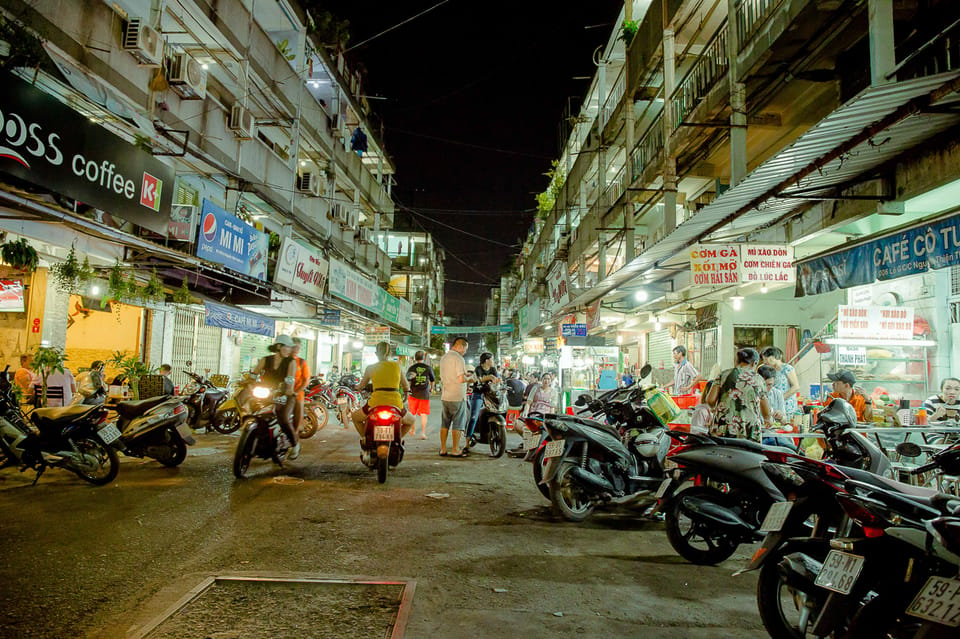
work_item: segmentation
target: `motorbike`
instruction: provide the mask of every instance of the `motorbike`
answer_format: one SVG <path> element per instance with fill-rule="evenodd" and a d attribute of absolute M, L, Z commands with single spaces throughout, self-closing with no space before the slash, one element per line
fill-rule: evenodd
<path fill-rule="evenodd" d="M 355 375 L 348 374 L 339 379 L 339 384 L 335 391 L 337 408 L 336 407 L 337 416 L 344 429 L 351 427 L 352 420 L 351 415 L 362 406 L 362 399 L 361 392 L 356 388 L 358 381 Z"/>
<path fill-rule="evenodd" d="M 122 435 L 115 443 L 125 456 L 153 458 L 168 467 L 174 467 L 182 463 L 187 455 L 187 446 L 195 444 L 191 429 L 186 423 L 187 409 L 180 399 L 170 396 L 160 396 L 144 400 L 119 402 L 115 408 L 118 415 L 115 425 Z"/>
<path fill-rule="evenodd" d="M 483 406 L 478 417 L 476 427 L 473 434 L 467 442 L 467 447 L 472 449 L 477 443 L 489 445 L 491 457 L 498 458 L 502 456 L 506 449 L 506 416 L 508 408 L 506 391 L 499 382 L 489 382 L 483 385 Z"/>
<path fill-rule="evenodd" d="M 35 471 L 34 485 L 48 468 L 56 467 L 68 470 L 93 485 L 105 485 L 115 478 L 119 470 L 119 460 L 116 450 L 110 445 L 120 438 L 120 431 L 107 420 L 108 411 L 100 405 L 77 405 L 60 408 L 40 408 L 30 413 L 30 424 L 28 424 L 13 391 L 8 366 L 0 373 L 0 447 L 4 458 L 1 466 L 20 466 L 21 472 L 29 468 Z"/>
<path fill-rule="evenodd" d="M 188 411 L 187 422 L 192 428 L 197 429 L 205 426 L 223 434 L 228 434 L 236 430 L 236 420 L 226 421 L 224 415 L 217 410 L 220 404 L 225 401 L 227 394 L 227 389 L 217 388 L 209 380 L 202 376 L 189 371 L 184 371 L 192 380 L 181 393 Z"/>
<path fill-rule="evenodd" d="M 670 475 L 659 489 L 660 509 L 664 513 L 668 540 L 676 551 L 687 560 L 697 564 L 716 564 L 730 557 L 741 544 L 761 541 L 765 536 L 761 528 L 772 505 L 788 498 L 764 470 L 763 464 L 779 453 L 795 453 L 797 450 L 776 446 L 767 446 L 748 440 L 670 431 L 669 435 L 680 444 L 670 453 L 666 463 Z M 832 461 L 840 459 L 854 470 L 865 468 L 889 476 L 893 474 L 892 466 L 881 450 L 862 435 L 851 430 L 856 426 L 855 412 L 844 400 L 834 400 L 829 407 L 820 413 L 814 429 L 823 432 L 827 447 L 826 458 Z"/>
<path fill-rule="evenodd" d="M 265 386 L 258 385 L 252 388 L 250 401 L 251 415 L 244 419 L 233 461 L 233 473 L 239 479 L 244 477 L 253 458 L 268 459 L 282 467 L 286 455 L 293 445 L 280 426 L 276 413 L 275 406 L 292 400 L 283 394 L 280 390 L 274 391 Z"/>
<path fill-rule="evenodd" d="M 329 411 L 336 410 L 337 406 L 335 390 L 332 382 L 324 382 L 320 377 L 313 377 L 305 390 L 305 401 L 317 404 L 321 404 Z"/>
<path fill-rule="evenodd" d="M 217 407 L 213 422 L 219 425 L 218 432 L 228 434 L 236 431 L 241 427 L 243 419 L 250 414 L 248 403 L 251 397 L 251 391 L 258 381 L 258 376 L 246 371 L 238 380 L 231 383 L 231 389 L 230 396 L 224 399 Z"/>
<path fill-rule="evenodd" d="M 573 416 L 546 415 L 544 421 L 550 440 L 545 445 L 544 456 L 548 461 L 542 480 L 548 484 L 553 509 L 569 521 L 584 521 L 597 506 L 608 504 L 636 506 L 652 505 L 656 500 L 656 491 L 663 482 L 663 463 L 669 447 L 669 439 L 665 434 L 665 425 L 646 401 L 663 396 L 653 386 L 634 389 L 625 402 L 612 402 L 605 408 L 608 420 L 622 425 L 619 429 L 610 423 Z"/>
<path fill-rule="evenodd" d="M 303 418 L 299 427 L 298 433 L 301 439 L 308 439 L 324 428 L 329 421 L 328 396 L 323 390 L 324 386 L 317 378 L 312 378 L 318 382 L 308 383 L 304 390 L 304 399 Z"/>
<path fill-rule="evenodd" d="M 403 460 L 404 450 L 401 433 L 402 427 L 402 418 L 401 411 L 393 406 L 378 406 L 371 407 L 367 415 L 365 432 L 361 445 L 361 461 L 371 469 L 377 469 L 378 483 L 385 483 L 389 467 L 395 467 Z"/>

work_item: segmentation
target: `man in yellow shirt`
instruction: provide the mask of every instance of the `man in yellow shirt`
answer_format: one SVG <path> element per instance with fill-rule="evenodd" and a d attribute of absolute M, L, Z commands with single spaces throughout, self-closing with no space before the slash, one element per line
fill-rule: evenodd
<path fill-rule="evenodd" d="M 362 438 L 365 434 L 367 412 L 377 406 L 393 406 L 401 410 L 402 415 L 401 437 L 405 436 L 414 425 L 414 417 L 405 408 L 401 391 L 409 392 L 409 385 L 402 373 L 399 363 L 389 359 L 391 348 L 388 342 L 379 342 L 376 347 L 376 352 L 379 362 L 367 367 L 358 387 L 363 390 L 370 382 L 373 386 L 373 392 L 365 405 L 353 413 L 352 417 L 356 428 Z"/>

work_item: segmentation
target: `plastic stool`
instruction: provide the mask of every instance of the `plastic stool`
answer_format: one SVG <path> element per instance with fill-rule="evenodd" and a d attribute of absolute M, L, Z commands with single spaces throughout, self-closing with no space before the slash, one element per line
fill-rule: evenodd
<path fill-rule="evenodd" d="M 515 429 L 519 418 L 520 410 L 507 410 L 506 421 L 506 427 L 509 429 Z"/>

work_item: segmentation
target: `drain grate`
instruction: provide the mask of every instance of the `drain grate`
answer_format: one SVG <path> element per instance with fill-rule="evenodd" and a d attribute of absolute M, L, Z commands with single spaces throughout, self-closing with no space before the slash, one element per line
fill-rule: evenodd
<path fill-rule="evenodd" d="M 133 639 L 336 639 L 343 637 L 400 639 L 403 635 L 415 587 L 414 580 L 314 579 L 217 576 L 206 579 L 162 615 L 140 630 Z"/>

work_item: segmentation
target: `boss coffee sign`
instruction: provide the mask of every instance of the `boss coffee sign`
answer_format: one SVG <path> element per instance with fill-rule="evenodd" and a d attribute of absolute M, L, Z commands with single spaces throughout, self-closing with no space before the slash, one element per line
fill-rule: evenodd
<path fill-rule="evenodd" d="M 0 80 L 0 171 L 50 189 L 165 236 L 173 194 L 174 172 L 149 154 L 107 131 L 48 95 L 10 74 L 2 73 Z"/>

